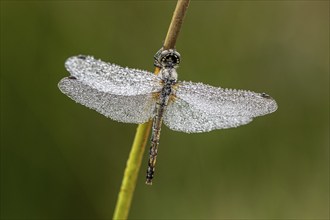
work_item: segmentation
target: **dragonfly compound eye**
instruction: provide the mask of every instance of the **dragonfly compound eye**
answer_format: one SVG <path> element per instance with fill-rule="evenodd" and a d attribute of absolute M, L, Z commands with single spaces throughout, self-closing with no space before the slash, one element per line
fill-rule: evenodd
<path fill-rule="evenodd" d="M 162 52 L 161 57 L 161 62 L 162 66 L 167 67 L 177 67 L 180 62 L 180 54 L 177 52 L 173 50 L 166 50 Z"/>

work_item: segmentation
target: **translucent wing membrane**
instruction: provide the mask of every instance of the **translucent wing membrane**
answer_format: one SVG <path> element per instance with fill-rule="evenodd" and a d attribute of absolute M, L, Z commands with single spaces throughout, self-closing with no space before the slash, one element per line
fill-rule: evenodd
<path fill-rule="evenodd" d="M 77 102 L 97 111 L 102 114 L 119 122 L 134 123 L 144 123 L 154 116 L 156 101 L 151 94 L 159 92 L 163 86 L 160 78 L 149 72 L 140 70 L 125 68 L 112 64 L 97 60 L 90 56 L 76 56 L 70 58 L 66 61 L 65 65 L 71 76 L 60 81 L 59 87 L 62 92 Z M 190 133 L 205 132 L 213 130 L 240 126 L 249 123 L 255 117 L 271 113 L 277 110 L 277 103 L 267 94 L 241 90 L 233 90 L 214 87 L 200 83 L 184 82 L 179 82 L 174 87 L 174 99 L 171 99 L 165 110 L 164 117 L 164 123 L 170 128 L 174 130 Z"/>
<path fill-rule="evenodd" d="M 97 60 L 90 56 L 85 56 L 81 55 L 79 56 L 75 56 L 70 58 L 66 61 L 65 66 L 72 76 L 84 84 L 89 86 L 101 92 L 111 93 L 113 95 L 123 95 L 127 96 L 136 95 L 146 94 L 159 91 L 162 87 L 160 83 L 160 79 L 155 75 L 149 72 L 135 69 L 125 68 L 119 66 L 114 64 L 104 62 L 100 60 Z"/>
<path fill-rule="evenodd" d="M 205 132 L 217 129 L 222 129 L 226 128 L 235 127 L 249 123 L 253 119 L 248 117 L 235 117 L 215 114 L 215 113 L 204 111 L 198 108 L 179 98 L 177 98 L 175 102 L 170 104 L 168 107 L 164 117 L 164 124 L 168 126 L 170 129 L 183 132 L 190 133 L 196 133 Z"/>
<path fill-rule="evenodd" d="M 143 123 L 147 121 L 153 117 L 155 105 L 155 101 L 153 98 L 151 93 L 132 96 L 116 95 L 112 94 L 108 92 L 103 92 L 89 85 L 84 84 L 81 80 L 73 79 L 68 77 L 61 80 L 58 85 L 61 91 L 75 101 L 90 108 L 95 110 L 100 113 L 112 119 L 120 122 L 129 123 Z"/>
<path fill-rule="evenodd" d="M 210 131 L 216 129 L 221 129 L 240 126 L 249 123 L 255 117 L 271 113 L 277 110 L 277 104 L 271 97 L 263 93 L 255 93 L 250 91 L 226 89 L 214 87 L 200 83 L 184 82 L 179 82 L 177 88 L 175 96 L 177 97 L 168 106 L 164 118 L 164 123 L 170 128 L 174 130 L 190 133 L 194 133 Z"/>

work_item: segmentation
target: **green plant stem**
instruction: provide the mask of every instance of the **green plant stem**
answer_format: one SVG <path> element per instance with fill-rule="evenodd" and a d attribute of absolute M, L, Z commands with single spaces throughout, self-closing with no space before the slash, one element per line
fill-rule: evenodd
<path fill-rule="evenodd" d="M 189 5 L 190 0 L 178 0 L 177 3 L 175 10 L 173 14 L 171 22 L 163 45 L 164 49 L 174 49 L 179 33 L 180 32 L 184 17 L 185 17 L 186 12 Z"/>
<path fill-rule="evenodd" d="M 129 157 L 127 162 L 125 171 L 124 176 L 118 197 L 117 203 L 113 217 L 113 219 L 127 219 L 136 184 L 137 178 L 141 164 L 146 145 L 150 131 L 151 126 L 152 122 L 148 122 L 138 126 Z"/>
<path fill-rule="evenodd" d="M 143 156 L 148 138 L 151 130 L 152 121 L 139 125 L 137 129 L 131 150 L 126 166 L 122 183 L 118 197 L 113 217 L 114 220 L 126 220 L 128 216 L 131 204 L 133 197 L 137 179 Z M 166 49 L 174 48 L 179 33 L 182 25 L 183 19 L 190 1 L 191 0 L 178 0 L 164 43 L 163 47 Z M 157 67 L 154 72 L 157 75 L 160 69 Z"/>

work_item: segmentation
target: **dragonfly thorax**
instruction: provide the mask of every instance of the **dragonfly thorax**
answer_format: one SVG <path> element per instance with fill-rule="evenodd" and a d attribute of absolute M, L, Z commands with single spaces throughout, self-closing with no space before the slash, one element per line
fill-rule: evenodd
<path fill-rule="evenodd" d="M 159 71 L 159 76 L 164 82 L 168 82 L 168 81 L 172 82 L 176 82 L 178 77 L 178 75 L 175 68 L 162 68 L 160 72 Z"/>

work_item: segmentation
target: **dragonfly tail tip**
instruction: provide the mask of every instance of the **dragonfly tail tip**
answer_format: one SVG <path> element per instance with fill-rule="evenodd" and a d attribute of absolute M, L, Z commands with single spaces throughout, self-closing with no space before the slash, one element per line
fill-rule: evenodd
<path fill-rule="evenodd" d="M 148 185 L 152 185 L 152 180 L 151 179 L 147 179 L 145 183 Z"/>

